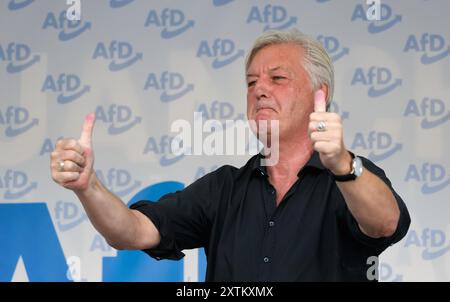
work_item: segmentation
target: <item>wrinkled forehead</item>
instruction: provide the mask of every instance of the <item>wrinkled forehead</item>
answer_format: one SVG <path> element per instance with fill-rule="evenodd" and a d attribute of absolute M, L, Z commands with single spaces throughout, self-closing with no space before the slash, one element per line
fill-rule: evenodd
<path fill-rule="evenodd" d="M 285 69 L 291 69 L 295 63 L 300 64 L 296 66 L 302 66 L 304 53 L 304 50 L 302 46 L 297 44 L 291 43 L 279 43 L 275 44 L 271 44 L 263 46 L 253 51 L 248 58 L 246 65 L 246 72 L 249 72 L 251 68 L 254 68 L 254 62 L 259 56 L 263 55 L 265 56 L 263 61 L 258 63 L 267 64 L 266 68 L 273 69 L 277 67 L 282 67 Z"/>

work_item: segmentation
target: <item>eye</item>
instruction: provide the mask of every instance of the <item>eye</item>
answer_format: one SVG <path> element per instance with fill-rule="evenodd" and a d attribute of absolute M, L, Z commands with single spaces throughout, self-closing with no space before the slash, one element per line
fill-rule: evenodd
<path fill-rule="evenodd" d="M 247 84 L 248 87 L 251 87 L 255 85 L 256 83 L 255 79 L 254 81 L 249 81 Z"/>
<path fill-rule="evenodd" d="M 282 76 L 274 76 L 271 78 L 275 81 L 280 81 L 286 79 L 286 77 Z"/>

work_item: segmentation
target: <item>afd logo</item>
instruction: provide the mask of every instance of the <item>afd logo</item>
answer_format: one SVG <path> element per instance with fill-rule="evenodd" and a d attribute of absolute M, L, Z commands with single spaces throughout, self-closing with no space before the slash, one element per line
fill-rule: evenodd
<path fill-rule="evenodd" d="M 8 4 L 8 8 L 10 11 L 19 10 L 24 8 L 28 6 L 34 2 L 36 0 L 10 0 Z"/>
<path fill-rule="evenodd" d="M 415 164 L 410 164 L 408 167 L 405 178 L 405 182 L 416 182 L 422 184 L 421 191 L 424 194 L 430 194 L 438 192 L 444 190 L 450 183 L 450 175 L 447 174 L 445 167 L 440 164 L 434 163 L 430 163 L 426 162 L 421 165 Z"/>
<path fill-rule="evenodd" d="M 35 118 L 31 119 L 29 111 L 25 108 L 21 107 L 8 106 L 5 110 L 0 109 L 0 126 L 6 127 L 4 132 L 7 137 L 16 137 L 27 132 L 28 131 L 39 124 L 39 119 Z"/>
<path fill-rule="evenodd" d="M 96 170 L 96 174 L 100 181 L 112 192 L 116 195 L 122 198 L 136 191 L 141 185 L 141 181 L 134 179 L 131 173 L 125 169 L 111 168 L 107 170 Z"/>
<path fill-rule="evenodd" d="M 219 166 L 218 165 L 214 165 L 209 168 L 203 167 L 198 167 L 198 168 L 195 174 L 193 182 L 199 179 L 207 174 L 216 170 Z"/>
<path fill-rule="evenodd" d="M 389 133 L 384 132 L 370 131 L 367 135 L 360 132 L 356 133 L 351 145 L 351 149 L 362 149 L 366 151 L 371 151 L 368 155 L 368 159 L 374 162 L 382 161 L 390 157 L 402 149 L 402 143 L 395 143 L 392 137 Z"/>
<path fill-rule="evenodd" d="M 54 209 L 54 213 L 56 220 L 58 228 L 61 232 L 65 232 L 74 228 L 82 223 L 82 222 L 87 220 L 87 216 L 81 206 L 79 202 L 67 202 L 59 200 L 57 201 Z"/>
<path fill-rule="evenodd" d="M 215 39 L 210 45 L 207 40 L 202 40 L 199 46 L 197 53 L 197 57 L 199 58 L 203 57 L 214 58 L 212 62 L 212 66 L 214 69 L 218 69 L 230 64 L 240 57 L 243 57 L 245 53 L 243 49 L 237 50 L 235 44 L 232 40 L 228 39 Z"/>
<path fill-rule="evenodd" d="M 38 185 L 37 182 L 29 182 L 28 176 L 25 172 L 21 171 L 8 169 L 2 176 L 0 173 L 0 190 L 4 190 L 3 198 L 7 200 L 14 200 L 22 198 L 31 192 L 31 191 L 36 190 Z"/>
<path fill-rule="evenodd" d="M 329 112 L 333 112 L 339 114 L 341 118 L 342 121 L 346 120 L 350 118 L 350 112 L 348 111 L 346 111 L 340 108 L 339 104 L 335 101 L 334 100 L 330 102 L 329 111 Z"/>
<path fill-rule="evenodd" d="M 387 94 L 393 91 L 398 87 L 402 85 L 402 79 L 398 78 L 394 80 L 392 73 L 388 68 L 372 66 L 367 71 L 362 68 L 356 68 L 352 79 L 351 86 L 360 85 L 369 86 L 368 91 L 368 96 L 372 98 L 379 97 Z"/>
<path fill-rule="evenodd" d="M 77 21 L 69 21 L 66 15 L 66 11 L 63 11 L 58 15 L 52 12 L 48 13 L 43 23 L 42 28 L 43 30 L 47 30 L 51 29 L 55 30 L 59 30 L 58 39 L 63 42 L 68 41 L 77 37 L 84 33 L 85 31 L 90 30 L 92 26 L 91 22 Z"/>
<path fill-rule="evenodd" d="M 380 4 L 380 20 L 374 20 L 369 23 L 368 28 L 368 32 L 372 34 L 380 33 L 389 29 L 400 23 L 402 20 L 402 16 L 398 14 L 394 16 L 394 12 L 390 6 L 384 3 Z M 357 4 L 353 12 L 351 19 L 352 22 L 359 20 L 366 22 L 368 22 L 367 15 L 367 9 L 361 4 Z"/>
<path fill-rule="evenodd" d="M 0 60 L 8 63 L 6 70 L 9 74 L 17 73 L 21 72 L 27 69 L 36 63 L 40 61 L 40 55 L 32 55 L 31 49 L 28 45 L 19 43 L 12 42 L 6 45 L 4 44 L 0 44 Z"/>
<path fill-rule="evenodd" d="M 183 97 L 190 92 L 194 91 L 194 84 L 190 83 L 186 84 L 183 76 L 179 73 L 175 72 L 164 71 L 160 74 L 152 73 L 148 74 L 144 87 L 144 90 L 155 90 L 161 92 L 160 97 L 160 101 L 164 103 L 171 102 L 179 99 Z"/>
<path fill-rule="evenodd" d="M 450 46 L 442 35 L 437 34 L 423 33 L 422 36 L 417 36 L 412 34 L 408 37 L 403 51 L 406 53 L 409 52 L 413 52 L 422 53 L 421 60 L 420 58 L 422 64 L 432 64 L 437 62 L 447 57 L 450 53 Z"/>
<path fill-rule="evenodd" d="M 247 24 L 255 23 L 259 24 L 264 25 L 263 31 L 274 30 L 281 30 L 286 29 L 292 26 L 297 23 L 297 17 L 293 16 L 289 16 L 286 8 L 282 6 L 278 5 L 274 5 L 266 4 L 263 9 L 256 6 L 252 6 L 249 14 L 246 21 Z"/>
<path fill-rule="evenodd" d="M 109 4 L 111 8 L 121 8 L 128 5 L 133 2 L 135 1 L 133 0 L 110 0 L 110 4 Z"/>
<path fill-rule="evenodd" d="M 422 118 L 421 123 L 421 129 L 429 129 L 437 127 L 442 125 L 447 122 L 450 118 L 450 111 L 446 107 L 446 102 L 440 99 L 436 99 L 425 97 L 421 101 L 417 101 L 414 99 L 409 100 L 407 104 L 403 116 L 408 117 L 413 116 L 418 118 Z"/>
<path fill-rule="evenodd" d="M 186 155 L 183 153 L 176 156 L 172 154 L 171 149 L 172 141 L 175 137 L 173 136 L 164 135 L 160 137 L 149 137 L 144 148 L 143 154 L 146 155 L 150 153 L 160 157 L 159 164 L 162 166 L 168 166 L 173 164 L 181 160 Z"/>
<path fill-rule="evenodd" d="M 109 125 L 108 130 L 108 134 L 113 135 L 118 135 L 123 133 L 129 130 L 139 123 L 141 123 L 142 119 L 140 116 L 134 116 L 131 108 L 125 105 L 120 105 L 112 104 L 108 106 L 98 106 L 95 111 L 97 121 L 102 122 Z"/>
<path fill-rule="evenodd" d="M 170 39 L 180 35 L 187 31 L 188 29 L 193 28 L 195 24 L 195 20 L 187 20 L 183 12 L 178 9 L 174 9 L 164 8 L 159 13 L 155 10 L 150 10 L 146 19 L 144 27 L 154 26 L 161 29 L 160 37 L 164 39 Z"/>
<path fill-rule="evenodd" d="M 217 7 L 222 6 L 224 6 L 234 1 L 235 0 L 213 0 L 213 5 Z"/>
<path fill-rule="evenodd" d="M 40 91 L 46 93 L 48 92 L 58 94 L 56 99 L 58 104 L 66 104 L 71 103 L 80 98 L 85 94 L 89 93 L 91 87 L 88 85 L 81 85 L 82 82 L 79 76 L 74 74 L 67 74 L 63 73 L 58 75 L 47 75 Z"/>
<path fill-rule="evenodd" d="M 330 56 L 333 62 L 337 61 L 343 57 L 349 54 L 350 50 L 348 47 L 341 47 L 339 40 L 335 37 L 331 36 L 327 36 L 319 35 L 317 38 L 318 41 L 322 43 L 327 52 Z"/>
<path fill-rule="evenodd" d="M 419 230 L 410 230 L 406 237 L 405 243 L 404 247 L 410 247 L 423 249 L 422 252 L 422 259 L 427 260 L 433 260 L 439 258 L 443 256 L 450 251 L 450 243 L 448 243 L 446 238 L 446 234 L 443 230 L 437 229 L 432 229 L 426 228 L 421 231 Z"/>
<path fill-rule="evenodd" d="M 96 47 L 92 59 L 96 60 L 101 59 L 110 60 L 109 70 L 114 72 L 122 70 L 134 64 L 138 61 L 143 59 L 143 53 L 139 52 L 135 53 L 133 47 L 130 43 L 126 42 L 117 41 L 113 40 L 108 44 L 101 42 L 99 42 Z"/>
<path fill-rule="evenodd" d="M 58 140 L 64 138 L 62 137 L 63 136 L 59 137 L 53 142 L 51 138 L 45 138 L 41 147 L 39 154 L 39 156 L 50 155 L 53 150 L 55 145 Z"/>
<path fill-rule="evenodd" d="M 196 108 L 195 112 L 201 112 L 201 115 L 197 115 L 205 120 L 219 120 L 223 121 L 223 128 L 225 128 L 225 124 L 226 120 L 235 120 L 233 121 L 241 120 L 245 120 L 245 116 L 244 113 L 238 113 L 233 104 L 229 102 L 222 102 L 215 100 L 210 104 L 202 103 Z"/>

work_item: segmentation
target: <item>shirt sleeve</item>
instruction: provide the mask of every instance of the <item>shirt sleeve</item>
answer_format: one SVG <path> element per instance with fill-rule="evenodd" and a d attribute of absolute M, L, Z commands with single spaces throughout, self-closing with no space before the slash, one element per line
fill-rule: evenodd
<path fill-rule="evenodd" d="M 184 257 L 182 250 L 201 247 L 205 247 L 209 239 L 210 233 L 216 210 L 216 206 L 220 202 L 221 192 L 224 186 L 224 177 L 222 172 L 225 168 L 223 167 L 211 173 L 210 173 L 199 179 L 184 189 L 164 196 L 158 202 L 144 201 L 140 201 L 129 207 L 139 211 L 148 217 L 153 223 L 160 233 L 161 241 L 157 247 L 143 251 L 152 257 L 158 260 L 165 259 L 178 260 Z M 222 178 L 222 182 L 218 181 Z"/>
<path fill-rule="evenodd" d="M 345 218 L 346 224 L 348 227 L 352 236 L 358 241 L 366 246 L 376 249 L 380 253 L 388 247 L 401 240 L 406 234 L 409 228 L 411 220 L 406 205 L 402 199 L 393 188 L 390 181 L 386 176 L 384 171 L 369 160 L 361 156 L 364 168 L 368 170 L 377 176 L 387 185 L 394 195 L 400 211 L 400 215 L 396 230 L 390 237 L 373 238 L 368 236 L 362 232 L 356 220 L 348 209 L 344 199 L 341 194 L 341 212 Z"/>

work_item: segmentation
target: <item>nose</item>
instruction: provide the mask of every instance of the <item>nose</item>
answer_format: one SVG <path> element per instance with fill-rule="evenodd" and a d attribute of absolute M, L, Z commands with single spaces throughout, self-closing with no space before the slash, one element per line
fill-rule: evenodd
<path fill-rule="evenodd" d="M 269 98 L 270 96 L 270 89 L 266 81 L 262 78 L 260 78 L 255 84 L 255 92 L 257 100 L 259 100 L 265 98 Z"/>

